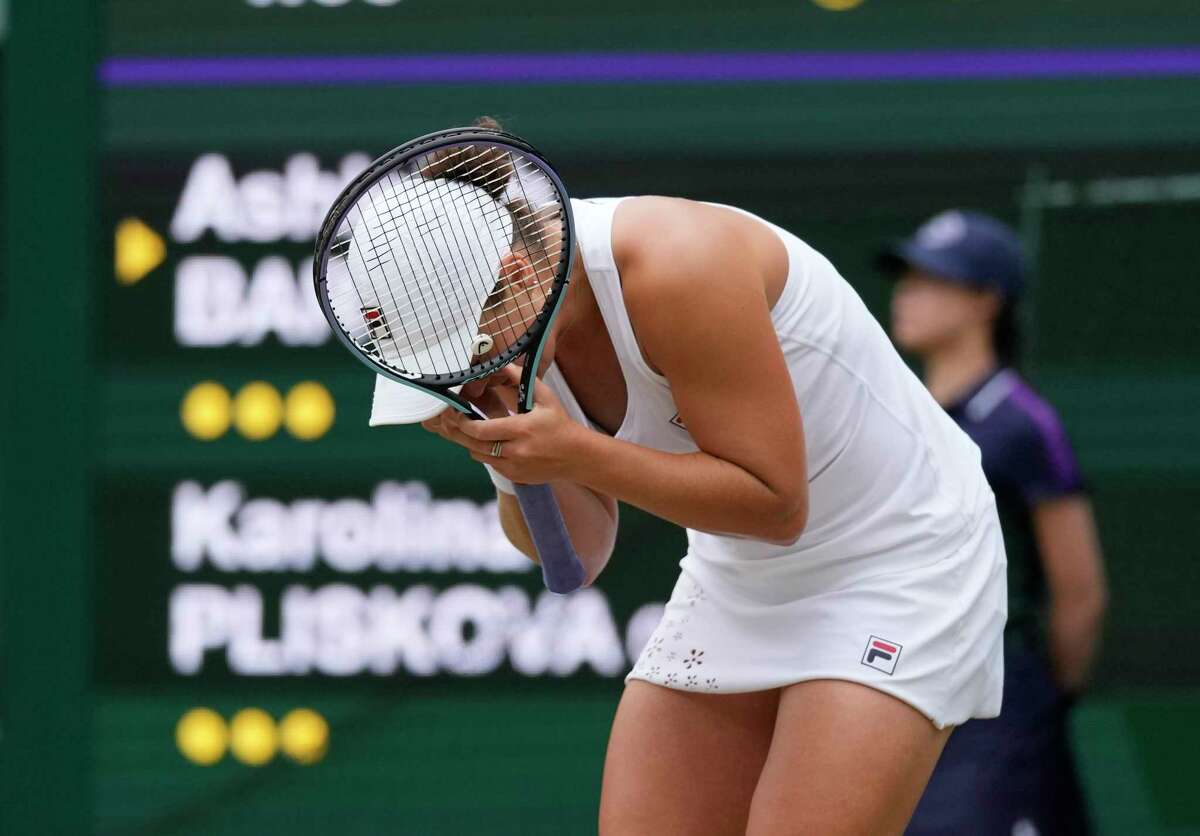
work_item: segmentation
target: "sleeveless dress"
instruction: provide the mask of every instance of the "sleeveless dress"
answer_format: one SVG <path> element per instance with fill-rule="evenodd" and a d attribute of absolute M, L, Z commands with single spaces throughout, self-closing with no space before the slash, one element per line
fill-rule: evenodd
<path fill-rule="evenodd" d="M 1007 614 L 1006 559 L 993 496 L 981 469 L 979 449 L 941 408 L 896 353 L 885 333 L 852 289 L 825 258 L 789 232 L 734 207 L 724 207 L 766 224 L 785 244 L 790 274 L 771 315 L 804 422 L 809 488 L 809 517 L 800 539 L 785 546 L 688 530 L 688 551 L 680 562 L 681 572 L 662 619 L 627 677 L 670 688 L 711 693 L 750 692 L 818 678 L 859 682 L 907 702 L 940 727 L 999 715 L 1003 678 L 1003 630 Z M 695 452 L 698 448 L 678 414 L 667 379 L 651 370 L 639 349 L 625 306 L 611 242 L 613 217 L 622 198 L 572 200 L 577 237 L 587 275 L 628 387 L 627 411 L 616 438 L 667 452 Z M 370 424 L 405 422 L 389 404 L 400 385 L 378 377 Z M 543 376 L 574 421 L 590 424 L 558 368 L 551 364 Z"/>
<path fill-rule="evenodd" d="M 804 420 L 810 500 L 808 524 L 797 542 L 784 546 L 690 530 L 680 576 L 663 617 L 628 677 L 683 690 L 720 693 L 756 691 L 824 677 L 860 682 L 910 703 L 940 727 L 999 714 L 1003 675 L 1003 630 L 1007 608 L 1005 555 L 992 493 L 981 470 L 979 449 L 944 412 L 894 350 L 886 334 L 849 285 L 826 259 L 791 233 L 732 207 L 723 207 L 765 223 L 784 242 L 790 275 L 771 313 Z M 647 366 L 626 311 L 611 242 L 613 216 L 621 199 L 572 200 L 577 236 L 587 275 L 618 358 L 628 391 L 626 416 L 615 437 L 669 453 L 698 450 L 677 412 L 668 381 Z M 557 367 L 551 365 L 543 377 L 576 421 L 588 422 Z"/>

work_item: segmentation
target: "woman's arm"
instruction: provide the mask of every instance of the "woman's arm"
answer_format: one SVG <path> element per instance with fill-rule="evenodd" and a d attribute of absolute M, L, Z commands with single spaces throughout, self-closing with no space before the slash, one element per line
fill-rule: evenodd
<path fill-rule="evenodd" d="M 1069 692 L 1080 692 L 1086 682 L 1099 643 L 1108 597 L 1100 545 L 1090 504 L 1084 496 L 1074 495 L 1038 503 L 1032 510 L 1033 523 L 1049 594 L 1048 627 L 1051 659 L 1059 685 Z"/>
<path fill-rule="evenodd" d="M 618 512 L 616 502 L 610 497 L 602 496 L 584 486 L 559 481 L 552 486 L 573 545 L 586 571 L 585 586 L 593 583 L 604 568 L 612 554 L 618 527 Z M 539 562 L 537 553 L 515 495 L 498 490 L 499 511 L 502 528 L 511 543 L 534 562 Z"/>
<path fill-rule="evenodd" d="M 700 450 L 686 455 L 657 451 L 605 436 L 568 420 L 544 384 L 534 392 L 538 407 L 528 414 L 483 421 L 459 421 L 461 432 L 475 441 L 471 454 L 518 482 L 563 480 L 581 484 L 686 527 L 777 542 L 794 542 L 807 522 L 808 496 L 803 426 L 790 375 L 772 323 L 763 277 L 750 263 L 737 230 L 716 213 L 670 212 L 674 220 L 656 218 L 650 234 L 638 236 L 646 244 L 625 252 L 621 268 L 626 304 L 647 360 L 669 380 L 680 416 Z M 487 458 L 491 443 L 504 441 L 504 457 L 498 461 Z"/>
<path fill-rule="evenodd" d="M 585 568 L 585 584 L 592 584 L 610 559 L 614 547 L 618 523 L 617 501 L 580 485 L 559 480 L 551 484 L 574 548 Z M 535 562 L 539 562 L 536 549 L 513 490 L 512 481 L 495 467 L 503 460 L 490 456 L 491 445 L 479 443 L 465 433 L 465 428 L 477 422 L 453 410 L 445 411 L 421 423 L 424 428 L 470 451 L 474 459 L 484 464 L 492 471 L 492 479 L 496 487 L 501 525 L 508 540 L 520 551 Z M 462 393 L 487 415 L 495 417 L 506 416 L 515 411 L 517 392 L 521 371 L 517 366 L 502 367 L 492 378 L 465 386 Z M 561 407 L 551 392 L 538 382 L 541 400 L 551 402 L 561 411 Z"/>

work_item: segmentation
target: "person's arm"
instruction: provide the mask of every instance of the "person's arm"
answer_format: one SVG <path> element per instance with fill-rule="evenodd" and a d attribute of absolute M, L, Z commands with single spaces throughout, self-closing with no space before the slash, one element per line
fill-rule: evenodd
<path fill-rule="evenodd" d="M 1031 419 L 1023 435 L 1007 457 L 1016 469 L 1013 475 L 1028 506 L 1047 593 L 1046 627 L 1049 658 L 1056 681 L 1067 694 L 1082 691 L 1097 651 L 1108 597 L 1100 545 L 1091 508 L 1085 489 L 1083 477 L 1063 425 L 1051 406 L 1038 398 L 1027 399 L 1022 409 Z"/>
<path fill-rule="evenodd" d="M 1040 502 L 1032 508 L 1032 516 L 1035 535 L 1041 556 L 1048 594 L 1048 637 L 1051 660 L 1058 683 L 1068 693 L 1077 693 L 1083 689 L 1098 648 L 1108 596 L 1100 545 L 1090 503 L 1083 495 L 1077 494 Z"/>
<path fill-rule="evenodd" d="M 585 569 L 585 586 L 593 583 L 606 565 L 612 554 L 618 527 L 618 508 L 615 500 L 583 486 L 560 480 L 551 483 L 573 546 Z M 473 458 L 486 466 L 496 489 L 501 527 L 511 544 L 536 563 L 539 558 L 514 491 L 513 481 L 496 469 L 501 460 L 490 456 L 490 444 L 486 445 L 488 455 L 473 455 L 481 447 L 463 432 L 463 428 L 473 422 L 453 409 L 445 411 L 421 423 L 424 428 L 472 451 Z M 516 393 L 521 371 L 518 366 L 503 367 L 491 378 L 465 386 L 462 393 L 486 414 L 494 417 L 507 416 L 516 409 Z M 547 388 L 542 392 L 541 401 L 553 403 L 560 412 L 562 407 Z M 539 382 L 539 391 L 545 386 Z"/>
<path fill-rule="evenodd" d="M 747 266 L 742 243 L 728 226 L 692 216 L 674 222 L 666 219 L 644 238 L 649 243 L 621 265 L 626 304 L 646 357 L 668 379 L 680 415 L 699 451 L 679 454 L 650 449 L 595 432 L 569 421 L 545 385 L 534 390 L 538 407 L 528 414 L 473 422 L 459 421 L 461 432 L 472 439 L 472 456 L 517 482 L 564 481 L 580 484 L 685 527 L 776 542 L 797 540 L 807 520 L 808 491 L 803 427 L 789 372 L 774 329 L 762 277 Z M 504 442 L 502 459 L 490 460 L 487 453 L 495 440 Z"/>
<path fill-rule="evenodd" d="M 558 482 L 552 486 L 574 548 L 584 566 L 586 573 L 585 585 L 591 585 L 603 570 L 612 554 L 618 527 L 618 514 L 616 502 L 585 487 L 567 482 Z M 516 496 L 498 489 L 499 511 L 502 528 L 511 543 L 534 562 L 539 562 L 537 553 L 524 519 Z"/>

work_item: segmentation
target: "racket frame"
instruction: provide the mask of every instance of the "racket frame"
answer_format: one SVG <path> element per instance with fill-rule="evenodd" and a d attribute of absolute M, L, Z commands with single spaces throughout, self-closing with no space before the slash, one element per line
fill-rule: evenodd
<path fill-rule="evenodd" d="M 384 154 L 347 185 L 328 212 L 317 237 L 314 264 L 314 288 L 323 313 L 337 338 L 372 371 L 396 382 L 428 393 L 474 419 L 487 418 L 450 388 L 490 375 L 522 354 L 526 355 L 518 390 L 518 413 L 527 413 L 533 409 L 536 375 L 551 327 L 561 307 L 574 265 L 575 232 L 570 200 L 559 176 L 544 156 L 523 139 L 501 131 L 473 127 L 448 129 L 421 136 Z M 327 272 L 335 233 L 360 196 L 387 175 L 415 157 L 449 146 L 469 144 L 475 142 L 509 148 L 535 163 L 553 184 L 561 205 L 565 223 L 559 267 L 545 305 L 525 333 L 498 356 L 463 373 L 424 375 L 398 372 L 358 345 L 340 324 L 326 293 Z M 550 591 L 563 594 L 573 592 L 586 582 L 586 572 L 571 542 L 570 536 L 550 484 L 515 484 L 516 495 L 540 561 L 545 585 Z"/>
<path fill-rule="evenodd" d="M 523 354 L 527 354 L 518 390 L 519 412 L 528 412 L 533 406 L 536 374 L 549 332 L 559 311 L 574 267 L 575 231 L 570 201 L 561 179 L 545 157 L 526 141 L 506 132 L 474 127 L 445 129 L 425 135 L 398 146 L 375 160 L 343 189 L 327 214 L 317 236 L 313 269 L 314 289 L 323 313 L 336 337 L 369 368 L 393 381 L 430 394 L 461 412 L 476 418 L 482 417 L 476 408 L 450 389 L 493 373 Z M 461 373 L 428 375 L 398 371 L 360 347 L 339 323 L 325 288 L 334 237 L 346 216 L 365 192 L 392 172 L 415 158 L 446 147 L 469 145 L 474 142 L 507 147 L 533 162 L 554 186 L 564 214 L 565 226 L 559 265 L 545 304 L 525 333 L 494 358 Z"/>

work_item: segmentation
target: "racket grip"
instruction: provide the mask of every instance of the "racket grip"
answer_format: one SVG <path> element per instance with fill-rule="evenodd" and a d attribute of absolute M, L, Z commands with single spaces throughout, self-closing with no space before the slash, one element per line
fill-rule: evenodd
<path fill-rule="evenodd" d="M 516 495 L 540 561 L 546 588 L 553 592 L 563 594 L 574 591 L 582 586 L 586 577 L 585 570 L 571 542 L 567 529 L 551 487 L 547 484 L 535 485 L 515 484 Z"/>

